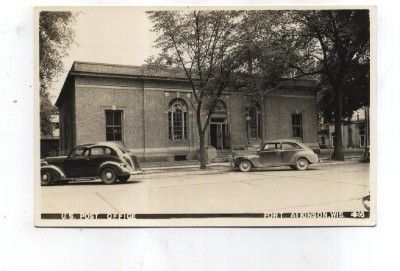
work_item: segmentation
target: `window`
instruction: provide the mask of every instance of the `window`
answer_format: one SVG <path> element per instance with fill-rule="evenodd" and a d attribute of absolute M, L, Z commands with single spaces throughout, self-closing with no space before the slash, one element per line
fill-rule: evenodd
<path fill-rule="evenodd" d="M 262 138 L 261 112 L 260 107 L 256 104 L 252 104 L 248 109 L 248 127 L 247 125 L 248 132 L 248 136 L 251 138 Z"/>
<path fill-rule="evenodd" d="M 104 154 L 104 150 L 103 147 L 95 147 L 91 148 L 91 150 L 90 155 L 93 156 L 103 155 Z"/>
<path fill-rule="evenodd" d="M 113 150 L 107 147 L 105 147 L 104 150 L 104 154 L 106 155 L 110 155 L 117 156 L 116 152 Z"/>
<path fill-rule="evenodd" d="M 360 135 L 360 147 L 365 147 L 365 135 Z"/>
<path fill-rule="evenodd" d="M 106 115 L 106 140 L 109 141 L 122 141 L 122 124 L 123 112 L 121 111 L 111 110 L 107 110 L 105 111 Z"/>
<path fill-rule="evenodd" d="M 173 141 L 176 140 L 183 140 L 187 139 L 187 108 L 186 104 L 183 100 L 179 99 L 174 99 L 170 105 L 170 106 L 168 114 L 169 130 L 169 139 Z"/>
<path fill-rule="evenodd" d="M 360 147 L 365 147 L 366 141 L 365 143 L 366 136 L 365 138 L 366 133 L 365 126 L 365 122 L 362 122 L 358 124 L 360 139 Z"/>
<path fill-rule="evenodd" d="M 302 120 L 302 115 L 301 113 L 299 114 L 292 114 L 292 137 L 302 138 L 303 137 Z"/>
<path fill-rule="evenodd" d="M 82 156 L 88 156 L 89 151 L 88 150 L 87 148 L 77 148 L 73 150 L 71 154 L 71 156 L 77 157 Z"/>
<path fill-rule="evenodd" d="M 225 103 L 221 100 L 217 100 L 214 110 L 214 113 L 218 113 L 225 114 L 227 113 L 227 108 Z"/>
<path fill-rule="evenodd" d="M 286 142 L 287 143 L 282 143 L 282 150 L 295 150 L 300 148 L 296 143 Z"/>
<path fill-rule="evenodd" d="M 263 150 L 270 151 L 275 151 L 279 149 L 279 143 L 268 143 L 264 145 Z"/>

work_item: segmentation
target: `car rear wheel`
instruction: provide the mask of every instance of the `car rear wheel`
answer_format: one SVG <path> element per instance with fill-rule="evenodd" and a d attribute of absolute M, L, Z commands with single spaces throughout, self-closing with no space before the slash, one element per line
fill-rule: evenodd
<path fill-rule="evenodd" d="M 309 165 L 309 161 L 307 159 L 303 158 L 299 158 L 298 160 L 297 158 L 296 165 L 296 169 L 301 170 L 305 170 L 307 169 Z"/>
<path fill-rule="evenodd" d="M 242 172 L 249 172 L 251 170 L 252 166 L 253 165 L 249 162 L 251 161 L 245 160 L 244 160 L 240 162 L 239 166 L 239 170 Z"/>
<path fill-rule="evenodd" d="M 107 167 L 108 168 L 104 168 L 101 172 L 101 178 L 103 183 L 108 184 L 113 184 L 117 181 L 117 177 L 114 169 Z"/>
<path fill-rule="evenodd" d="M 120 182 L 128 182 L 126 181 L 130 178 L 129 174 L 128 176 L 119 176 L 118 179 Z"/>
<path fill-rule="evenodd" d="M 51 173 L 47 170 L 43 170 L 42 172 L 41 170 L 41 185 L 50 185 L 52 181 L 52 177 Z"/>

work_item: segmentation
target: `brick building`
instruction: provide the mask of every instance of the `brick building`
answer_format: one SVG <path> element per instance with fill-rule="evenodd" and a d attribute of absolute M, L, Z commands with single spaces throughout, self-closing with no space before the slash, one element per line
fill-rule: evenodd
<path fill-rule="evenodd" d="M 196 157 L 198 146 L 198 139 L 195 115 L 190 103 L 192 92 L 187 80 L 182 74 L 165 71 L 149 71 L 141 67 L 95 63 L 75 62 L 71 68 L 56 103 L 60 113 L 60 151 L 66 152 L 76 145 L 86 143 L 110 140 L 121 141 L 143 160 L 177 160 L 192 159 Z M 210 123 L 206 140 L 210 149 L 235 149 L 258 144 L 263 140 L 282 138 L 296 138 L 305 143 L 317 146 L 318 138 L 318 119 L 316 107 L 316 89 L 313 81 L 297 80 L 285 82 L 283 87 L 260 98 L 233 91 L 223 93 Z"/>

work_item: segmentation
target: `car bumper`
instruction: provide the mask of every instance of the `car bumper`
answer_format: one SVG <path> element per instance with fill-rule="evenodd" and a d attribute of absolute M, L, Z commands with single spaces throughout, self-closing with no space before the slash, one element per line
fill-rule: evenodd
<path fill-rule="evenodd" d="M 119 175 L 126 175 L 124 176 L 131 175 L 138 175 L 143 173 L 142 170 L 136 170 L 129 166 L 121 168 L 121 171 Z"/>
<path fill-rule="evenodd" d="M 143 171 L 139 170 L 140 171 L 135 171 L 130 173 L 129 175 L 138 175 L 143 174 Z"/>

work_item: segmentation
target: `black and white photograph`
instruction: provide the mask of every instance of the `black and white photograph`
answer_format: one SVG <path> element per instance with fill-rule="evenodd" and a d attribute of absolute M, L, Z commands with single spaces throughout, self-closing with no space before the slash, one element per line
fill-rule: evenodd
<path fill-rule="evenodd" d="M 95 6 L 89 7 L 35 7 L 35 179 L 35 225 L 43 227 L 251 227 L 292 226 L 374 226 L 376 222 L 376 20 L 374 7 L 245 7 L 152 7 Z"/>

